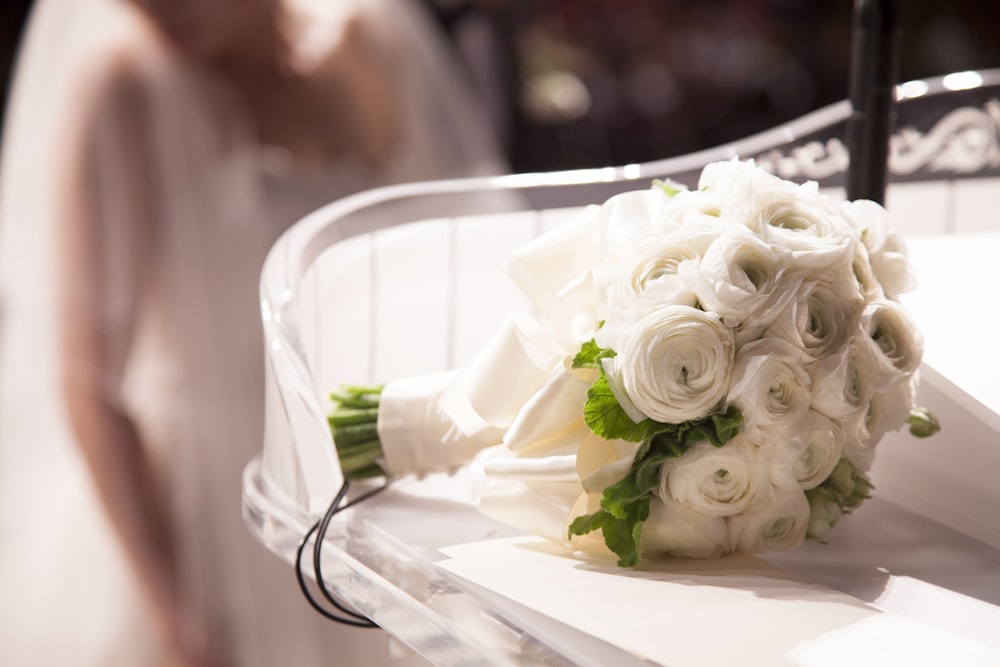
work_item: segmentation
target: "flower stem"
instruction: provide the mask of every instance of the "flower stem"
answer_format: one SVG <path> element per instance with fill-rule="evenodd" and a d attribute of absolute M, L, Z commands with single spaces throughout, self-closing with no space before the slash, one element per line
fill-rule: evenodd
<path fill-rule="evenodd" d="M 384 470 L 378 462 L 383 453 L 377 429 L 378 409 L 382 386 L 344 385 L 339 390 L 328 395 L 335 405 L 328 416 L 328 420 L 342 471 L 347 479 L 361 479 L 385 475 Z"/>

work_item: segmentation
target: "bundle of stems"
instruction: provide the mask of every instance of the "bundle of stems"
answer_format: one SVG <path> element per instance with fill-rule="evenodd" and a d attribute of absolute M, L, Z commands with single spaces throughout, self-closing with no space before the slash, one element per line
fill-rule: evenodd
<path fill-rule="evenodd" d="M 366 386 L 360 385 L 346 385 L 328 395 L 334 406 L 328 417 L 328 420 L 342 471 L 346 479 L 362 479 L 384 476 L 385 472 L 379 462 L 383 455 L 382 445 L 377 430 L 378 409 L 383 385 Z"/>

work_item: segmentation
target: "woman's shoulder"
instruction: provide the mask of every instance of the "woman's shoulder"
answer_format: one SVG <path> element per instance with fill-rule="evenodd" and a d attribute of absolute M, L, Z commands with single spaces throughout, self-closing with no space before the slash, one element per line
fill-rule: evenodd
<path fill-rule="evenodd" d="M 135 110 L 150 103 L 153 89 L 165 80 L 165 74 L 171 67 L 171 57 L 160 36 L 142 16 L 127 3 L 112 3 L 120 6 L 108 15 L 103 36 L 99 39 L 94 39 L 91 48 L 81 55 L 76 86 L 72 93 L 77 100 L 81 111 L 102 115 L 112 111 Z"/>
<path fill-rule="evenodd" d="M 340 60 L 345 53 L 370 57 L 376 54 L 389 55 L 400 51 L 399 37 L 405 19 L 398 11 L 408 7 L 409 0 L 402 2 L 395 0 L 343 0 L 335 3 L 322 0 L 284 0 L 283 7 L 291 48 L 303 69 L 318 69 Z"/>

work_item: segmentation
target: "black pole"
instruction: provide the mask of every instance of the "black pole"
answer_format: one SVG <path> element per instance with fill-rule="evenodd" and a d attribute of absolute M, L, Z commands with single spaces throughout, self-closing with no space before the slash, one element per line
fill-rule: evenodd
<path fill-rule="evenodd" d="M 899 9 L 896 0 L 855 0 L 849 94 L 852 110 L 847 129 L 847 144 L 849 159 L 846 188 L 848 200 L 870 199 L 884 204 L 888 172 L 889 141 L 895 118 L 895 87 L 898 75 L 900 32 Z"/>

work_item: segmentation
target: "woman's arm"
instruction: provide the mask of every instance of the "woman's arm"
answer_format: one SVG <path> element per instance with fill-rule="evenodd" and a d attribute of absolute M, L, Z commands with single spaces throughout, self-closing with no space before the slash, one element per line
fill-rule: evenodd
<path fill-rule="evenodd" d="M 101 501 L 150 602 L 168 650 L 183 655 L 178 621 L 182 618 L 170 520 L 161 483 L 136 426 L 122 402 L 120 389 L 153 262 L 152 241 L 156 197 L 147 101 L 140 80 L 124 57 L 110 58 L 98 81 L 82 91 L 79 120 L 70 134 L 67 148 L 70 165 L 58 230 L 60 328 L 62 383 L 70 424 L 91 473 Z M 178 657 L 177 663 L 204 664 L 199 660 Z"/>

